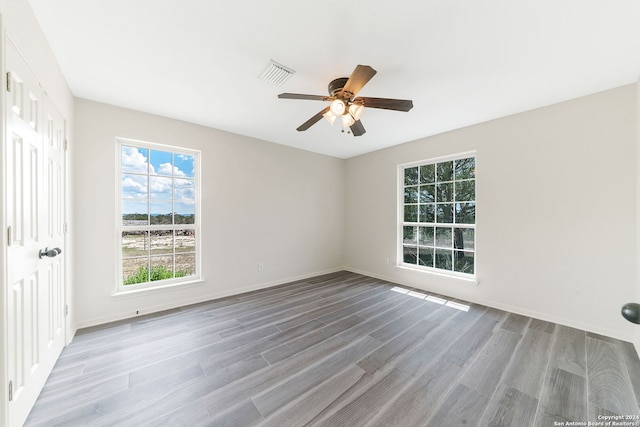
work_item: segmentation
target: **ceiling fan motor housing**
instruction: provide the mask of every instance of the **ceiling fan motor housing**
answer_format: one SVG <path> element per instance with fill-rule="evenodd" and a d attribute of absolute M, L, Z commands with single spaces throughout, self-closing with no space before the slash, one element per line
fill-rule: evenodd
<path fill-rule="evenodd" d="M 343 78 L 339 78 L 335 79 L 329 83 L 328 87 L 328 91 L 331 97 L 332 96 L 338 96 L 346 84 L 348 80 L 348 78 L 344 77 Z"/>

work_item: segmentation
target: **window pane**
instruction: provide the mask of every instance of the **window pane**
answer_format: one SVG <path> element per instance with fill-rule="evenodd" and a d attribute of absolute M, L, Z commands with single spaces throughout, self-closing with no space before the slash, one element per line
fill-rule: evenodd
<path fill-rule="evenodd" d="M 406 186 L 418 184 L 418 167 L 413 167 L 411 168 L 406 168 L 404 174 L 404 185 Z"/>
<path fill-rule="evenodd" d="M 150 174 L 158 175 L 171 176 L 173 175 L 173 157 L 171 152 L 160 151 L 158 150 L 150 150 Z"/>
<path fill-rule="evenodd" d="M 120 229 L 123 279 L 123 284 L 145 283 L 185 276 L 195 275 L 197 270 L 196 209 L 197 199 L 196 164 L 198 160 L 197 155 L 175 153 L 169 149 L 139 148 L 122 144 L 120 156 L 122 173 L 120 177 L 121 193 L 122 226 L 135 227 L 136 230 Z M 177 224 L 185 224 L 181 229 L 172 229 Z M 414 214 L 417 218 L 417 204 Z M 418 168 L 415 172 L 417 182 Z M 416 202 L 418 198 L 416 185 Z M 180 265 L 176 269 L 176 262 Z"/>
<path fill-rule="evenodd" d="M 453 269 L 453 250 L 435 249 L 435 267 L 440 269 L 451 270 Z"/>
<path fill-rule="evenodd" d="M 404 192 L 404 203 L 418 203 L 418 187 L 413 186 L 415 187 L 405 187 Z"/>
<path fill-rule="evenodd" d="M 140 256 L 147 256 L 149 248 L 149 239 L 147 231 L 122 231 L 122 257 L 124 258 Z"/>
<path fill-rule="evenodd" d="M 168 202 L 151 202 L 150 205 L 151 214 L 150 215 L 150 223 L 155 225 L 162 224 L 172 224 L 172 203 Z"/>
<path fill-rule="evenodd" d="M 453 223 L 453 204 L 437 204 L 436 211 L 436 223 Z"/>
<path fill-rule="evenodd" d="M 146 201 L 128 200 L 122 200 L 122 213 L 123 225 L 131 226 L 148 225 L 149 221 L 148 212 L 148 205 Z"/>
<path fill-rule="evenodd" d="M 475 157 L 466 158 L 421 165 L 403 169 L 403 177 L 404 181 L 402 206 L 404 219 L 402 241 L 403 259 L 404 263 L 445 270 L 474 274 L 475 240 L 475 208 L 476 204 L 475 171 Z"/>
<path fill-rule="evenodd" d="M 148 282 L 148 257 L 138 258 L 122 259 L 123 285 L 129 285 Z"/>
<path fill-rule="evenodd" d="M 157 200 L 172 200 L 172 178 L 152 176 L 149 178 L 150 182 L 150 198 Z"/>
<path fill-rule="evenodd" d="M 446 228 L 441 227 L 437 227 L 435 233 L 436 246 L 443 248 L 453 248 L 452 233 L 452 229 L 448 227 Z"/>
<path fill-rule="evenodd" d="M 173 196 L 174 200 L 194 200 L 195 195 L 194 190 L 194 180 L 174 178 L 174 192 Z"/>
<path fill-rule="evenodd" d="M 421 186 L 420 187 L 420 203 L 431 203 L 435 202 L 435 186 L 433 185 L 423 185 Z"/>
<path fill-rule="evenodd" d="M 183 154 L 175 153 L 174 158 L 174 164 L 175 168 L 174 173 L 175 176 L 195 177 L 195 160 L 193 156 Z"/>
<path fill-rule="evenodd" d="M 121 183 L 122 187 L 122 198 L 129 198 L 148 199 L 148 177 L 145 175 L 139 175 L 123 174 Z"/>
<path fill-rule="evenodd" d="M 408 247 L 404 246 L 403 249 L 403 262 L 411 264 L 416 264 L 417 262 L 417 248 Z"/>
<path fill-rule="evenodd" d="M 175 252 L 195 252 L 196 247 L 196 243 L 195 230 L 175 230 Z"/>
<path fill-rule="evenodd" d="M 437 202 L 449 202 L 453 201 L 453 187 L 454 189 L 453 183 L 437 183 Z"/>
<path fill-rule="evenodd" d="M 432 223 L 435 222 L 435 204 L 428 204 L 426 205 L 420 205 L 419 212 L 419 221 L 422 222 L 428 222 Z"/>
<path fill-rule="evenodd" d="M 462 179 L 466 179 L 475 178 L 475 158 L 471 157 L 472 158 L 460 159 L 455 161 L 455 176 L 456 180 Z"/>
<path fill-rule="evenodd" d="M 474 253 L 472 252 L 455 251 L 455 257 L 454 270 L 460 272 L 471 274 L 475 273 L 474 272 Z"/>
<path fill-rule="evenodd" d="M 195 224 L 195 204 L 191 203 L 175 203 L 174 206 L 175 211 L 174 216 L 174 224 Z"/>
<path fill-rule="evenodd" d="M 475 201 L 475 180 L 470 180 L 468 181 L 461 181 L 455 183 L 455 201 Z"/>
<path fill-rule="evenodd" d="M 156 255 L 161 254 L 173 254 L 173 232 L 170 230 L 150 230 L 151 248 L 151 253 Z"/>
<path fill-rule="evenodd" d="M 417 232 L 416 234 L 417 227 L 405 226 L 403 228 L 403 243 L 408 244 L 417 244 Z"/>
<path fill-rule="evenodd" d="M 418 217 L 417 213 L 418 209 L 417 205 L 405 205 L 404 208 L 404 222 L 417 222 L 417 217 Z"/>
<path fill-rule="evenodd" d="M 435 181 L 435 166 L 434 164 L 430 164 L 428 165 L 424 165 L 420 167 L 420 183 L 424 184 L 425 183 L 434 183 Z"/>
<path fill-rule="evenodd" d="M 456 228 L 454 231 L 454 248 L 459 249 L 474 250 L 474 229 L 470 229 Z"/>
<path fill-rule="evenodd" d="M 176 261 L 175 277 L 183 277 L 195 275 L 196 271 L 195 272 L 196 260 L 195 254 L 183 254 L 181 255 L 176 255 L 175 259 Z"/>
<path fill-rule="evenodd" d="M 448 162 L 438 163 L 437 166 L 437 182 L 448 181 L 453 181 L 453 161 Z"/>
<path fill-rule="evenodd" d="M 418 244 L 422 246 L 434 246 L 434 228 L 432 227 L 420 227 L 419 230 L 419 235 Z"/>
<path fill-rule="evenodd" d="M 456 223 L 461 224 L 475 224 L 475 201 L 470 203 L 456 203 Z"/>
<path fill-rule="evenodd" d="M 122 146 L 121 151 L 121 168 L 122 172 L 133 172 L 147 174 L 148 172 L 148 150 L 143 148 L 139 148 L 127 146 Z"/>
<path fill-rule="evenodd" d="M 173 278 L 173 256 L 158 256 L 156 257 L 151 257 L 150 260 L 151 269 L 150 270 L 150 281 L 155 281 L 169 279 Z"/>
<path fill-rule="evenodd" d="M 430 267 L 434 267 L 434 248 L 427 248 L 419 247 L 418 250 L 418 264 L 422 266 Z"/>

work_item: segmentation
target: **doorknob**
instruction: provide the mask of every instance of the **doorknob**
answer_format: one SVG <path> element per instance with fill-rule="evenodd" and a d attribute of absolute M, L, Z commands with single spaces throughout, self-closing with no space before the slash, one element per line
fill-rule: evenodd
<path fill-rule="evenodd" d="M 63 251 L 59 248 L 48 249 L 46 246 L 45 249 L 39 251 L 39 257 L 41 260 L 44 256 L 49 257 L 54 257 L 61 253 Z"/>
<path fill-rule="evenodd" d="M 640 324 L 640 304 L 636 303 L 629 303 L 622 307 L 621 313 L 624 318 L 633 323 Z"/>

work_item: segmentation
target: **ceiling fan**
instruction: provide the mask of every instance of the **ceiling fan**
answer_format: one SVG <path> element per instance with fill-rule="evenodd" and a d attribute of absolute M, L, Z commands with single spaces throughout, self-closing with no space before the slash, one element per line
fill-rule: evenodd
<path fill-rule="evenodd" d="M 362 136 L 366 131 L 360 120 L 365 107 L 408 112 L 413 106 L 413 102 L 409 100 L 383 98 L 359 97 L 354 97 L 378 71 L 367 65 L 357 65 L 349 78 L 337 78 L 330 82 L 328 86 L 329 96 L 283 93 L 277 96 L 281 99 L 293 99 L 310 100 L 331 101 L 330 105 L 325 108 L 297 128 L 298 131 L 304 131 L 324 117 L 332 124 L 338 116 L 342 118 L 342 133 L 347 127 L 354 136 Z"/>

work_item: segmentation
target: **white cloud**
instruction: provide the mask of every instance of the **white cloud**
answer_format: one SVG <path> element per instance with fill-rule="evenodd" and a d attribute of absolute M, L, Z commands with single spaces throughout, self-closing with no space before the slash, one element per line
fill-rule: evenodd
<path fill-rule="evenodd" d="M 176 166 L 173 166 L 169 163 L 164 163 L 159 165 L 159 168 L 157 173 L 161 175 L 185 176 L 186 176 L 186 174 Z"/>
<path fill-rule="evenodd" d="M 150 193 L 152 198 L 171 199 L 172 185 L 172 179 L 168 177 L 161 177 L 152 176 L 150 179 Z"/>
<path fill-rule="evenodd" d="M 124 171 L 131 172 L 146 173 L 148 170 L 148 159 L 138 148 L 126 146 L 122 146 L 121 154 L 122 170 Z"/>
<path fill-rule="evenodd" d="M 174 196 L 175 200 L 192 200 L 195 198 L 194 187 L 194 181 L 186 179 L 174 179 Z"/>
<path fill-rule="evenodd" d="M 146 177 L 142 176 L 130 175 L 124 175 L 122 181 L 122 185 L 123 197 L 128 198 L 132 198 L 147 197 L 147 192 Z"/>

